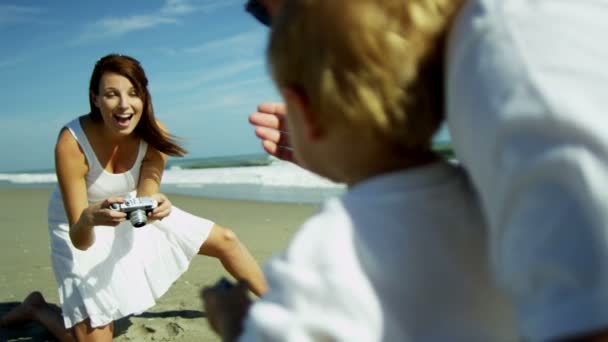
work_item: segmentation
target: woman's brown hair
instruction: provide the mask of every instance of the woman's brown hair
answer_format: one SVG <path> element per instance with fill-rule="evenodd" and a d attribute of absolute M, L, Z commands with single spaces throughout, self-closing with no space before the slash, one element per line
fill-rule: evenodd
<path fill-rule="evenodd" d="M 159 151 L 168 155 L 179 157 L 183 156 L 188 152 L 176 142 L 176 137 L 166 132 L 159 127 L 155 118 L 151 97 L 147 87 L 148 80 L 144 71 L 139 61 L 129 56 L 116 54 L 109 54 L 97 61 L 91 76 L 89 90 L 91 94 L 99 95 L 99 86 L 102 75 L 109 72 L 121 75 L 129 79 L 143 103 L 143 109 L 141 119 L 134 131 L 141 138 Z M 91 96 L 89 98 L 91 111 L 89 115 L 93 121 L 98 122 L 103 120 L 100 110 L 95 105 Z"/>

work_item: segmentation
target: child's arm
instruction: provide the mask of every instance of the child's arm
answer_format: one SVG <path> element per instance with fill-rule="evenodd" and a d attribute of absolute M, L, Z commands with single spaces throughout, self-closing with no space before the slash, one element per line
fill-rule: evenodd
<path fill-rule="evenodd" d="M 235 286 L 223 277 L 220 281 L 213 286 L 204 288 L 201 294 L 203 301 L 207 319 L 211 327 L 222 339 L 222 341 L 236 341 L 241 334 L 242 330 L 243 322 L 251 305 L 251 301 L 248 295 L 248 287 L 244 282 L 240 282 Z"/>

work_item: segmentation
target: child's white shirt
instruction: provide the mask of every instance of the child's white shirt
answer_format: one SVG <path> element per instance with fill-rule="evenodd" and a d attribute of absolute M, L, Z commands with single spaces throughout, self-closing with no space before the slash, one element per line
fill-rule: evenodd
<path fill-rule="evenodd" d="M 465 176 L 457 166 L 442 162 L 426 167 L 383 175 L 357 185 L 340 198 L 326 202 L 319 213 L 308 220 L 295 235 L 287 250 L 267 263 L 265 272 L 271 291 L 251 307 L 240 341 L 442 341 L 461 342 L 513 341 L 517 339 L 510 304 L 494 286 L 486 255 L 486 229 L 481 218 L 477 202 Z"/>

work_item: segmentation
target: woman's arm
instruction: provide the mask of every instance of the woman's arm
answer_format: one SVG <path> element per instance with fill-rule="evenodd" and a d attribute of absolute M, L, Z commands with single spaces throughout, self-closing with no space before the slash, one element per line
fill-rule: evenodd
<path fill-rule="evenodd" d="M 147 151 L 140 168 L 140 174 L 137 189 L 137 196 L 150 196 L 159 192 L 162 176 L 166 163 L 166 155 L 150 145 L 148 145 Z M 159 121 L 156 122 L 164 133 L 167 133 L 167 129 L 165 125 Z"/>
<path fill-rule="evenodd" d="M 166 155 L 149 145 L 145 156 L 142 162 L 137 189 L 137 196 L 149 196 L 159 192 L 162 176 L 166 162 Z"/>
<path fill-rule="evenodd" d="M 94 225 L 106 225 L 115 226 L 126 218 L 126 214 L 108 209 L 110 204 L 122 200 L 117 198 L 112 198 L 100 203 L 89 206 L 85 178 L 88 168 L 86 159 L 77 142 L 67 129 L 63 129 L 60 134 L 55 149 L 55 165 L 58 182 L 62 195 L 64 206 L 70 227 L 70 239 L 75 247 L 82 250 L 86 250 L 93 244 L 95 239 L 93 229 Z"/>
<path fill-rule="evenodd" d="M 149 145 L 147 151 L 140 168 L 140 174 L 137 189 L 137 197 L 150 196 L 154 198 L 158 201 L 158 207 L 149 215 L 150 219 L 161 219 L 169 215 L 171 208 L 171 204 L 165 195 L 159 193 L 162 176 L 166 163 L 167 156 L 153 147 Z M 162 123 L 157 121 L 158 124 L 163 131 L 167 132 L 166 127 Z"/>

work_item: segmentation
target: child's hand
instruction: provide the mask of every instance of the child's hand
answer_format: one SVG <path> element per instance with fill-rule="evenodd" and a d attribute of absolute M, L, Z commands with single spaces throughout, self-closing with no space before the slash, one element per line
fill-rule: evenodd
<path fill-rule="evenodd" d="M 223 277 L 213 286 L 203 288 L 201 294 L 207 319 L 211 327 L 224 341 L 229 340 L 235 340 L 241 334 L 242 328 L 242 324 L 251 304 L 246 283 L 240 282 L 235 285 Z"/>
<path fill-rule="evenodd" d="M 255 126 L 255 134 L 262 142 L 262 146 L 266 152 L 280 159 L 292 162 L 298 164 L 293 154 L 292 147 L 290 142 L 287 128 L 286 115 L 287 111 L 284 103 L 265 102 L 259 105 L 256 112 L 249 115 L 249 122 Z"/>

